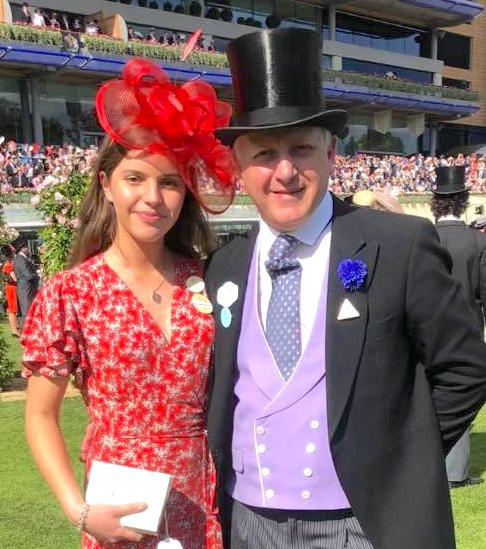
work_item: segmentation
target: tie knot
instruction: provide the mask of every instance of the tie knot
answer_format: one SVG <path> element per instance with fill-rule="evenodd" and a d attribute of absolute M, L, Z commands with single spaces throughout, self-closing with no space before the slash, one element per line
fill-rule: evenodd
<path fill-rule="evenodd" d="M 269 256 L 270 260 L 277 260 L 288 259 L 297 247 L 299 242 L 296 238 L 288 234 L 280 234 L 275 240 L 271 247 L 269 252 Z"/>
<path fill-rule="evenodd" d="M 269 259 L 264 263 L 269 274 L 272 278 L 277 275 L 287 271 L 296 269 L 301 267 L 299 261 L 290 257 L 300 242 L 293 236 L 286 234 L 280 234 L 276 239 L 272 245 L 269 252 Z"/>

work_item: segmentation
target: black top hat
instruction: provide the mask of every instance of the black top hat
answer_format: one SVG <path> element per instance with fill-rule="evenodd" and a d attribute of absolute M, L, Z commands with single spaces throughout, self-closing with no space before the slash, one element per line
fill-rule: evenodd
<path fill-rule="evenodd" d="M 312 31 L 294 28 L 283 28 L 270 31 L 259 31 L 244 35 L 229 44 L 227 51 L 235 98 L 234 114 L 229 127 L 217 131 L 217 136 L 226 143 L 231 143 L 241 134 L 250 131 L 308 125 L 325 127 L 340 137 L 344 137 L 346 133 L 347 111 L 340 109 L 325 110 L 322 86 L 322 52 L 320 35 Z"/>
<path fill-rule="evenodd" d="M 438 167 L 435 169 L 436 175 L 436 188 L 432 191 L 438 195 L 449 195 L 463 192 L 467 190 L 465 186 L 465 166 L 457 166 L 449 167 Z"/>
<path fill-rule="evenodd" d="M 28 242 L 26 238 L 22 236 L 18 237 L 12 241 L 11 245 L 12 245 L 16 252 L 18 252 L 24 247 L 28 245 Z"/>

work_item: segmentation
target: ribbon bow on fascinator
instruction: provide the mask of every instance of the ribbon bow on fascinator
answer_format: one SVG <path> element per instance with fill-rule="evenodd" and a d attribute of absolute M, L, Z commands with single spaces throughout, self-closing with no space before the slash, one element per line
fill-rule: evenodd
<path fill-rule="evenodd" d="M 127 149 L 145 150 L 151 153 L 160 153 L 174 160 L 186 185 L 204 209 L 211 213 L 222 213 L 231 205 L 235 191 L 236 170 L 230 149 L 215 137 L 214 130 L 228 127 L 231 115 L 231 105 L 218 100 L 216 92 L 210 84 L 200 80 L 188 82 L 180 86 L 173 85 L 163 69 L 151 61 L 133 58 L 124 66 L 121 79 L 109 81 L 101 86 L 96 97 L 96 110 L 101 125 L 112 139 Z"/>

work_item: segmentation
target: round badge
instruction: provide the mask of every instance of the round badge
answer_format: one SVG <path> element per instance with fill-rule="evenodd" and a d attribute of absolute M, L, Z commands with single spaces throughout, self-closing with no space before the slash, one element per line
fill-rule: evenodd
<path fill-rule="evenodd" d="M 203 292 L 205 288 L 205 284 L 202 278 L 201 278 L 197 276 L 192 276 L 187 279 L 186 284 L 186 288 L 193 293 L 199 293 Z"/>
<path fill-rule="evenodd" d="M 203 295 L 199 294 L 194 294 L 191 300 L 192 305 L 199 311 L 203 313 L 208 314 L 212 313 L 213 309 L 212 305 L 208 298 Z"/>
<path fill-rule="evenodd" d="M 224 307 L 221 311 L 220 315 L 221 323 L 222 324 L 224 328 L 228 328 L 231 325 L 232 317 L 231 311 L 228 308 Z"/>

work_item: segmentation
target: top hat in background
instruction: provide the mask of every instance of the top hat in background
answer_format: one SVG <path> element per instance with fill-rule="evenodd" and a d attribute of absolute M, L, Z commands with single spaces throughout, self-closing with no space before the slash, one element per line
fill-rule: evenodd
<path fill-rule="evenodd" d="M 298 126 L 323 126 L 340 137 L 345 137 L 348 114 L 344 109 L 325 109 L 322 85 L 322 44 L 320 35 L 313 31 L 294 28 L 283 28 L 269 31 L 259 31 L 243 35 L 230 43 L 227 51 L 235 99 L 234 113 L 229 127 L 216 131 L 217 136 L 225 143 L 231 143 L 240 135 L 249 131 L 265 130 Z"/>
<path fill-rule="evenodd" d="M 11 244 L 15 250 L 15 252 L 19 252 L 22 248 L 28 246 L 28 242 L 26 238 L 22 236 L 20 236 L 13 240 Z"/>
<path fill-rule="evenodd" d="M 438 167 L 435 169 L 436 175 L 436 187 L 433 191 L 434 194 L 439 195 L 450 195 L 460 193 L 466 191 L 465 180 L 465 166 L 455 166 L 449 167 Z"/>

